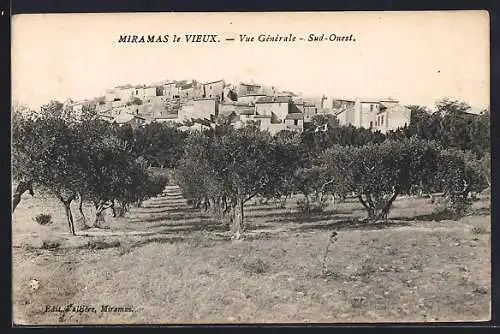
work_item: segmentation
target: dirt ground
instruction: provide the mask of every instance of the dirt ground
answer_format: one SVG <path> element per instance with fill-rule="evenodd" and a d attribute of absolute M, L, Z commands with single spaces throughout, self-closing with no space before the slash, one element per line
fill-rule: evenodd
<path fill-rule="evenodd" d="M 362 206 L 353 199 L 330 207 L 323 212 L 307 216 L 298 213 L 293 199 L 285 205 L 249 203 L 244 210 L 251 228 L 243 241 L 231 241 L 225 228 L 203 213 L 189 208 L 176 187 L 167 187 L 166 195 L 146 201 L 142 208 L 133 208 L 126 218 L 113 218 L 107 213 L 105 228 L 77 231 L 77 236 L 68 235 L 62 204 L 41 195 L 24 195 L 13 216 L 12 254 L 13 258 L 13 314 L 15 324 L 84 324 L 155 323 L 160 324 L 185 323 L 291 323 L 463 321 L 489 320 L 491 295 L 490 260 L 490 200 L 486 197 L 474 203 L 474 213 L 457 221 L 435 221 L 431 215 L 434 205 L 428 199 L 404 198 L 396 200 L 387 225 L 353 224 L 353 218 L 365 216 Z M 51 214 L 53 223 L 47 225 L 38 225 L 33 218 L 40 213 Z M 325 261 L 325 251 L 332 231 L 338 231 L 337 240 L 330 244 Z M 87 216 L 91 218 L 91 208 L 86 208 Z M 75 203 L 74 214 L 79 219 Z"/>

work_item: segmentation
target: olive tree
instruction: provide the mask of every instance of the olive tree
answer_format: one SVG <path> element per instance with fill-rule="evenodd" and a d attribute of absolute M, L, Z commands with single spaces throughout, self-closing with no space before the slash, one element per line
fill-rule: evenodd
<path fill-rule="evenodd" d="M 369 144 L 358 147 L 345 147 L 337 146 L 325 152 L 324 157 L 327 173 L 331 180 L 333 188 L 337 191 L 354 193 L 367 212 L 369 220 L 387 220 L 392 204 L 400 194 L 409 194 L 413 186 L 430 183 L 433 175 L 437 170 L 437 157 L 440 150 L 435 143 L 412 138 L 399 141 L 388 140 L 377 144 Z"/>
<path fill-rule="evenodd" d="M 231 232 L 235 239 L 239 239 L 241 235 L 247 228 L 244 218 L 244 204 L 257 195 L 270 196 L 276 196 L 283 193 L 285 188 L 276 189 L 282 185 L 276 180 L 276 162 L 280 159 L 281 155 L 277 145 L 273 145 L 272 136 L 267 132 L 263 132 L 254 127 L 246 127 L 239 129 L 225 128 L 192 135 L 187 141 L 184 157 L 180 162 L 177 177 L 183 192 L 193 199 L 203 200 L 208 207 L 222 202 L 222 210 L 228 218 Z M 192 168 L 187 172 L 188 167 Z"/>

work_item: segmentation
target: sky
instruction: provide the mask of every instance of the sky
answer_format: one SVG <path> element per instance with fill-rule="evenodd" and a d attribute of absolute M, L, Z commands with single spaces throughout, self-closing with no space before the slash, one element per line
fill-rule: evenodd
<path fill-rule="evenodd" d="M 105 89 L 124 84 L 148 84 L 163 80 L 195 79 L 202 82 L 223 79 L 231 83 L 254 81 L 309 96 L 360 97 L 392 97 L 406 104 L 417 104 L 432 107 L 438 99 L 446 97 L 467 102 L 475 108 L 488 107 L 490 98 L 489 59 L 489 17 L 487 11 L 451 11 L 421 12 L 214 13 L 133 13 L 81 14 L 25 14 L 12 16 L 12 87 L 13 101 L 36 108 L 52 99 L 63 101 L 69 98 L 79 100 L 103 95 Z M 221 43 L 118 43 L 119 36 L 126 34 L 136 35 L 149 34 L 162 35 L 217 34 Z M 255 35 L 264 34 L 285 36 L 290 33 L 306 40 L 287 43 L 257 42 L 239 43 L 239 34 Z M 309 34 L 320 34 L 353 35 L 355 42 L 307 41 Z M 229 37 L 235 37 L 236 41 L 224 41 Z"/>

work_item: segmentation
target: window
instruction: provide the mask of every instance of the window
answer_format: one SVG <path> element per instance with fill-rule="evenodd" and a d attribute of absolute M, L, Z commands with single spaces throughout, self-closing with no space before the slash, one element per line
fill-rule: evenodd
<path fill-rule="evenodd" d="M 138 95 L 138 90 L 136 88 L 136 95 Z"/>
<path fill-rule="evenodd" d="M 294 121 L 294 125 L 298 126 L 296 125 L 298 125 L 298 121 L 296 118 Z"/>
<path fill-rule="evenodd" d="M 370 130 L 373 126 L 373 121 L 370 121 Z"/>
<path fill-rule="evenodd" d="M 370 111 L 373 112 L 373 109 L 374 105 L 372 104 L 370 104 Z"/>
<path fill-rule="evenodd" d="M 384 117 L 382 114 L 381 119 L 381 125 L 385 124 L 384 123 Z"/>

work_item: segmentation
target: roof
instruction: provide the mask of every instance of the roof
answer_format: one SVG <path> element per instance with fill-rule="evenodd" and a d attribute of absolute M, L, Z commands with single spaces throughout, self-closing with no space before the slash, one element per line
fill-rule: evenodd
<path fill-rule="evenodd" d="M 304 114 L 302 113 L 291 113 L 286 115 L 285 119 L 298 120 L 303 120 L 304 118 Z"/>
<path fill-rule="evenodd" d="M 294 96 L 294 97 L 298 95 L 294 93 L 289 91 L 281 91 L 277 93 L 279 94 L 277 95 L 286 96 Z"/>
<path fill-rule="evenodd" d="M 223 111 L 219 111 L 219 116 L 226 116 L 224 117 L 230 116 L 236 113 L 235 112 L 234 110 L 221 110 Z"/>
<path fill-rule="evenodd" d="M 238 96 L 240 97 L 246 97 L 261 96 L 267 96 L 266 94 L 260 93 L 253 93 L 242 95 Z"/>
<path fill-rule="evenodd" d="M 114 119 L 114 117 L 110 115 L 106 114 L 98 114 L 98 116 L 103 118 Z"/>
<path fill-rule="evenodd" d="M 355 99 L 345 98 L 332 98 L 332 101 L 340 101 L 351 102 L 355 102 Z"/>
<path fill-rule="evenodd" d="M 221 82 L 224 82 L 224 80 L 222 79 L 214 81 L 210 82 L 204 83 L 202 84 L 205 85 Z"/>
<path fill-rule="evenodd" d="M 243 102 L 241 101 L 239 102 L 235 102 L 234 105 L 237 106 L 241 107 L 242 106 L 246 107 L 250 107 L 253 105 L 247 102 Z"/>
<path fill-rule="evenodd" d="M 272 116 L 268 115 L 255 115 L 254 118 L 272 118 Z"/>
<path fill-rule="evenodd" d="M 216 98 L 206 97 L 204 98 L 197 98 L 192 100 L 195 101 L 200 101 L 207 100 L 216 101 Z"/>
<path fill-rule="evenodd" d="M 275 97 L 266 96 L 261 98 L 260 98 L 254 103 L 286 103 L 291 102 L 291 99 L 289 97 L 285 97 L 281 96 Z"/>
<path fill-rule="evenodd" d="M 257 84 L 249 84 L 241 82 L 240 81 L 240 85 L 249 86 L 256 87 L 260 87 L 263 85 Z"/>
<path fill-rule="evenodd" d="M 181 90 L 185 90 L 194 88 L 192 83 L 188 84 L 186 84 L 181 86 L 180 88 Z"/>
<path fill-rule="evenodd" d="M 400 100 L 396 100 L 390 97 L 386 98 L 383 98 L 378 101 L 383 102 L 389 102 L 398 103 L 399 101 Z"/>
<path fill-rule="evenodd" d="M 174 119 L 178 118 L 178 115 L 176 114 L 165 114 L 164 116 L 158 117 L 153 118 L 155 119 Z"/>
<path fill-rule="evenodd" d="M 135 118 L 142 119 L 140 120 L 145 120 L 145 118 L 136 115 L 132 115 L 127 113 L 124 113 L 119 115 L 114 118 L 114 121 L 121 124 L 122 123 L 126 123 L 130 121 Z"/>
<path fill-rule="evenodd" d="M 400 102 L 391 98 L 375 98 L 367 97 L 369 98 L 363 97 L 365 98 L 358 98 L 359 102 L 364 103 L 372 103 L 389 102 Z"/>
<path fill-rule="evenodd" d="M 320 102 L 321 104 L 321 101 L 325 100 L 325 97 L 323 96 L 320 96 L 316 97 L 304 97 L 303 100 L 308 103 L 315 104 L 316 102 Z"/>
<path fill-rule="evenodd" d="M 251 108 L 244 108 L 246 109 L 242 109 L 238 111 L 238 114 L 245 115 L 254 115 L 255 113 L 255 109 Z"/>
<path fill-rule="evenodd" d="M 381 102 L 382 107 L 379 111 L 378 113 L 386 112 L 406 112 L 410 111 L 410 109 L 406 107 L 399 104 L 392 104 L 386 105 L 382 103 Z"/>

